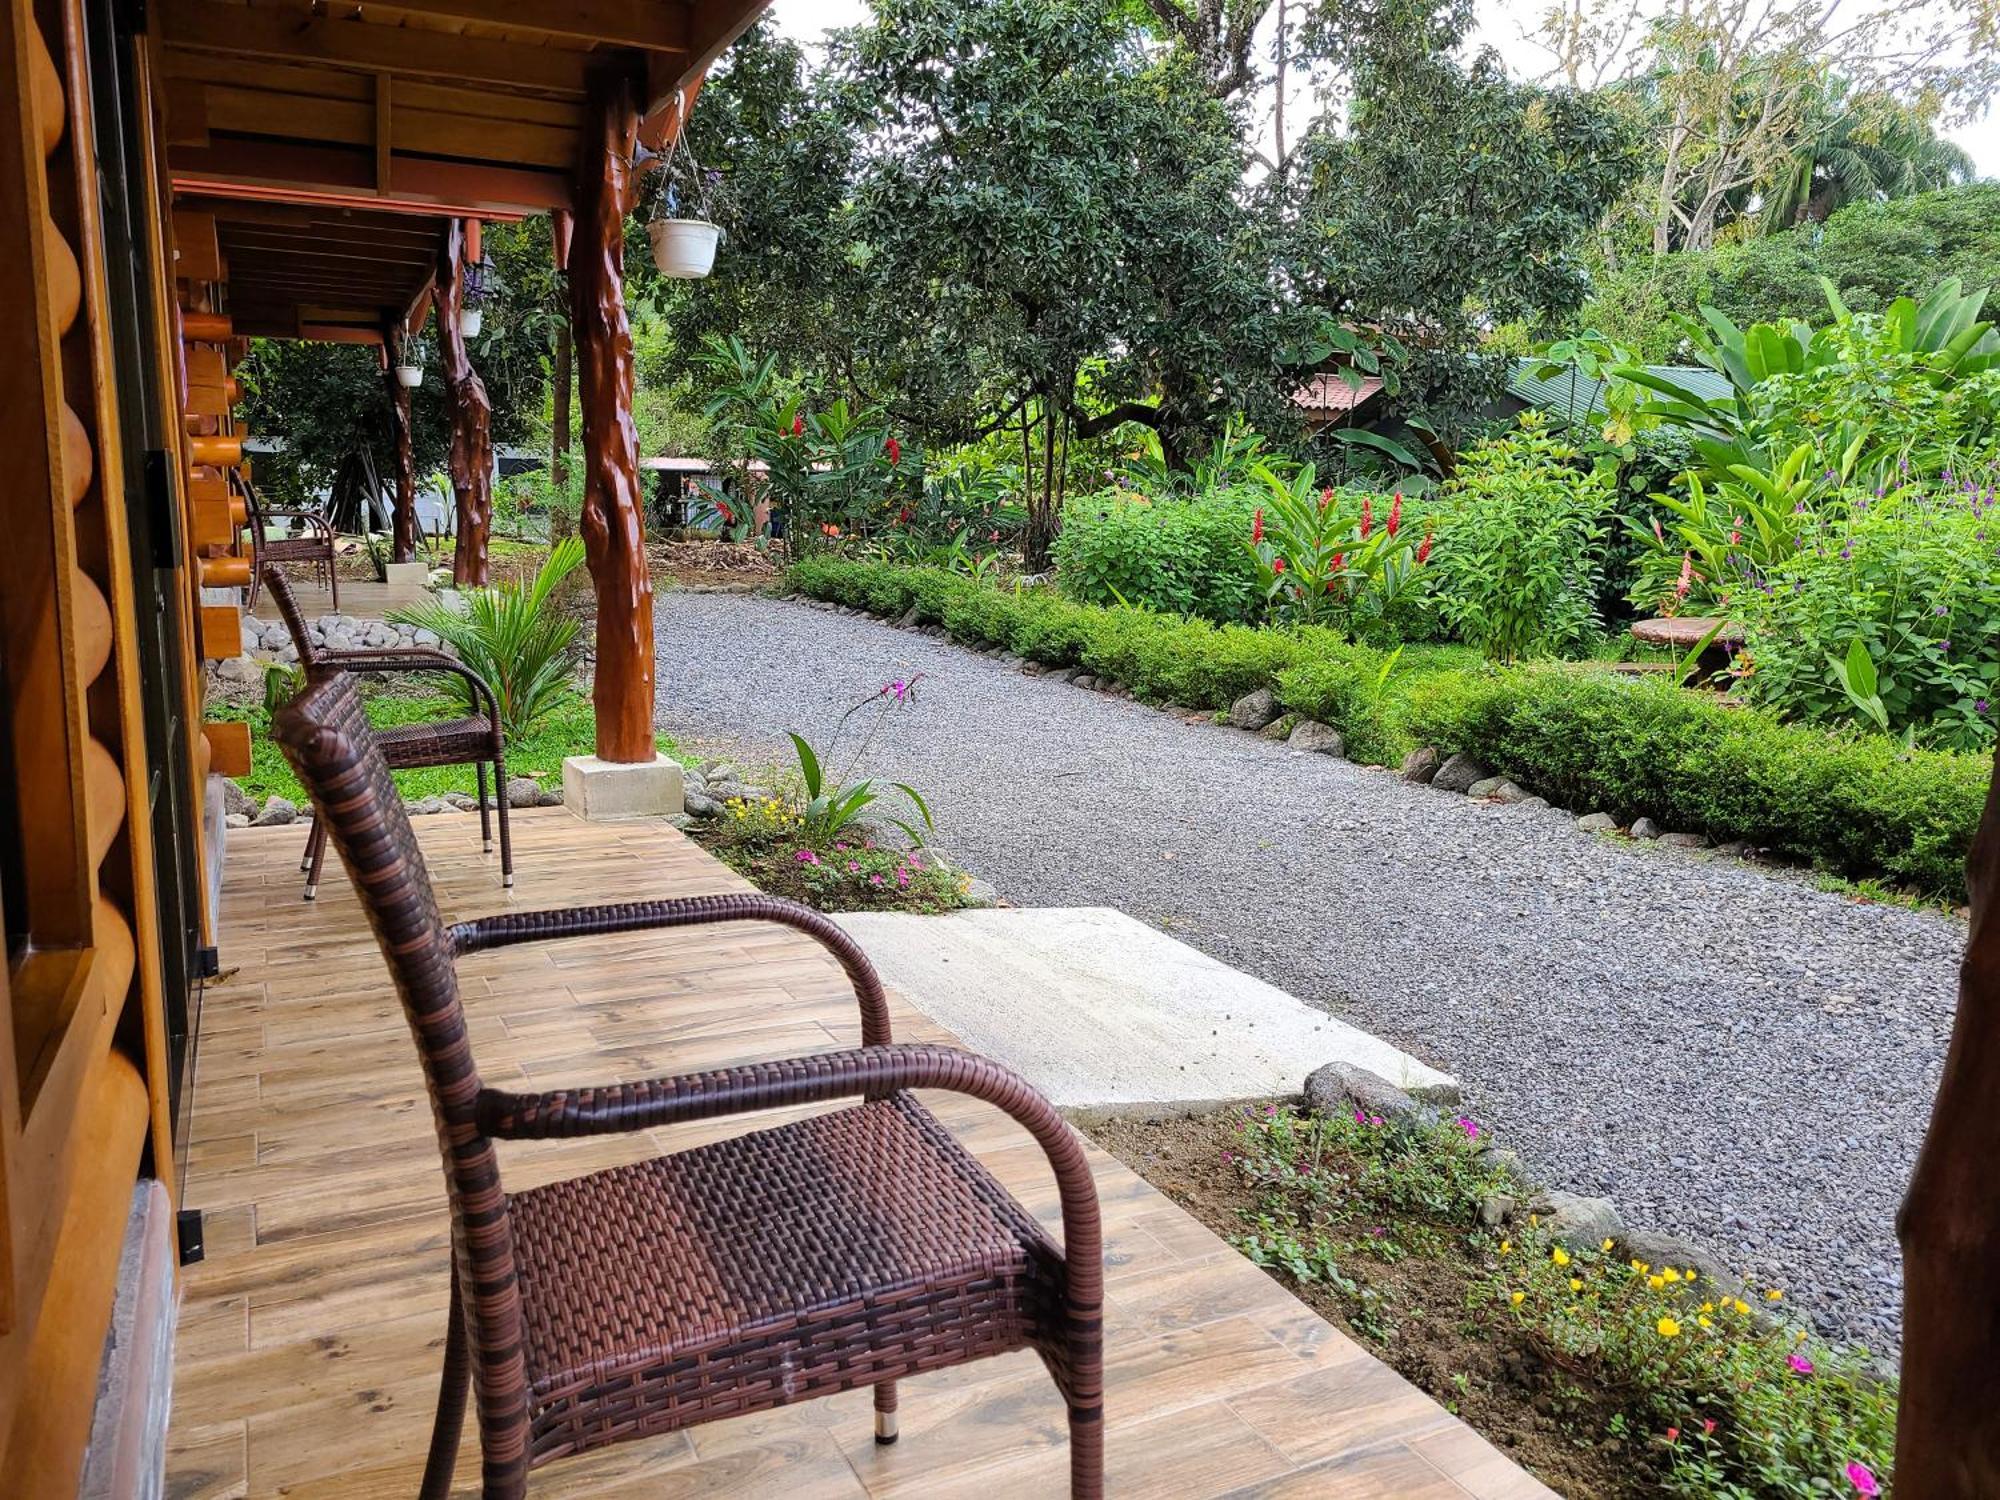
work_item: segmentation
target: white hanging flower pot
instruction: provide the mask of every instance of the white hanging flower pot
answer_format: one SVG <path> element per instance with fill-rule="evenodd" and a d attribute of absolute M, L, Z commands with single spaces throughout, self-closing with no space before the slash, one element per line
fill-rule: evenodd
<path fill-rule="evenodd" d="M 475 305 L 463 307 L 459 315 L 459 326 L 461 334 L 467 338 L 474 338 L 480 334 L 483 324 L 483 308 Z"/>
<path fill-rule="evenodd" d="M 711 274 L 721 231 L 716 223 L 696 219 L 655 219 L 649 223 L 648 230 L 656 265 L 664 276 L 677 279 L 701 279 Z"/>
<path fill-rule="evenodd" d="M 420 364 L 410 363 L 401 363 L 396 366 L 397 379 L 404 388 L 415 388 L 421 385 L 423 377 L 423 368 Z"/>

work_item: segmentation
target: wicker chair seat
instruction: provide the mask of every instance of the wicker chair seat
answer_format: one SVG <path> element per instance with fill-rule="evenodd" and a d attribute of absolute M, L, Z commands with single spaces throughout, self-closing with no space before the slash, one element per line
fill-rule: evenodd
<path fill-rule="evenodd" d="M 490 719 L 484 715 L 473 715 L 456 719 L 411 723 L 375 730 L 390 768 L 399 769 L 460 764 L 491 756 L 495 733 Z"/>
<path fill-rule="evenodd" d="M 1062 1251 L 922 1106 L 899 1094 L 796 1123 L 510 1195 L 509 1208 L 521 1297 L 534 1462 L 606 1442 L 798 1401 L 1033 1345 L 1049 1351 L 1063 1339 Z"/>

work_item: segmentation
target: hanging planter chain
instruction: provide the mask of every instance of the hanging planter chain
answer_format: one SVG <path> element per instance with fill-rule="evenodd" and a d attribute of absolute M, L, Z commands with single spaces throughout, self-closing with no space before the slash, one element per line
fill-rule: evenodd
<path fill-rule="evenodd" d="M 703 171 L 688 145 L 683 96 L 683 117 L 664 166 L 665 186 L 654 215 L 647 227 L 656 265 L 665 277 L 680 279 L 700 279 L 711 273 L 722 229 L 710 219 L 709 189 L 712 175 Z M 679 175 L 684 172 L 696 199 L 696 214 L 692 217 L 680 217 L 681 197 Z"/>

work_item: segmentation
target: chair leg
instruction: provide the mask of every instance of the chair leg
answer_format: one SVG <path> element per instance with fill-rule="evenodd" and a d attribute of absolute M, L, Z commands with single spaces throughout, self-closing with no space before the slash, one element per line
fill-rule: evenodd
<path fill-rule="evenodd" d="M 486 762 L 482 760 L 476 763 L 477 790 L 482 833 L 483 852 L 492 853 L 494 846 L 492 819 L 492 811 L 488 804 Z"/>
<path fill-rule="evenodd" d="M 874 1436 L 876 1444 L 886 1446 L 896 1443 L 899 1434 L 897 1410 L 898 1404 L 897 1382 L 892 1381 L 878 1382 L 873 1388 L 874 1398 Z"/>
<path fill-rule="evenodd" d="M 1082 1317 L 1073 1303 L 1067 1362 L 1057 1382 L 1067 1406 L 1071 1459 L 1071 1500 L 1101 1500 L 1104 1493 L 1104 1387 L 1101 1300 L 1096 1300 Z"/>
<path fill-rule="evenodd" d="M 1071 1500 L 1101 1500 L 1104 1493 L 1103 1462 L 1103 1444 L 1104 1430 L 1101 1406 L 1087 1411 L 1072 1405 L 1069 1409 L 1069 1433 L 1071 1460 Z"/>
<path fill-rule="evenodd" d="M 327 572 L 333 612 L 338 613 L 339 608 L 337 570 L 335 555 L 330 550 L 327 562 Z"/>
<path fill-rule="evenodd" d="M 512 889 L 514 877 L 510 824 L 510 799 L 508 795 L 508 781 L 504 760 L 504 746 L 496 745 L 494 768 L 503 884 L 503 888 Z"/>
<path fill-rule="evenodd" d="M 420 1500 L 445 1500 L 450 1490 L 461 1441 L 470 1372 L 470 1358 L 462 1311 L 458 1276 L 455 1264 L 452 1273 L 449 1319 L 443 1377 L 428 1456 L 419 1493 Z"/>
<path fill-rule="evenodd" d="M 315 900 L 323 866 L 326 844 L 326 830 L 322 823 L 316 828 L 313 836 L 312 857 L 304 894 L 306 901 Z"/>
<path fill-rule="evenodd" d="M 300 865 L 301 874 L 307 872 L 311 865 L 313 846 L 319 830 L 319 820 L 316 810 L 309 816 L 307 838 L 303 847 Z"/>

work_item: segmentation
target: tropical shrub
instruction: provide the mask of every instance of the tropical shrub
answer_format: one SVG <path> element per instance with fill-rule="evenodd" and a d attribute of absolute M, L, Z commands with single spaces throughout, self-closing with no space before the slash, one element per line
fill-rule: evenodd
<path fill-rule="evenodd" d="M 530 584 L 509 579 L 494 587 L 462 590 L 457 609 L 433 597 L 388 612 L 388 620 L 431 631 L 453 648 L 461 662 L 485 680 L 496 697 L 505 738 L 510 744 L 527 736 L 535 724 L 574 695 L 573 675 L 582 655 L 579 619 L 561 605 L 558 595 L 563 584 L 584 562 L 584 545 L 573 536 L 555 544 Z"/>
<path fill-rule="evenodd" d="M 1877 498 L 1852 494 L 1819 512 L 1790 555 L 1764 569 L 1758 586 L 1739 593 L 1732 612 L 1746 627 L 1746 649 L 1736 663 L 1743 692 L 1785 715 L 1815 722 L 1851 722 L 1941 747 L 1971 750 L 1991 745 L 1995 737 L 1992 701 L 2000 691 L 2000 524 L 1989 540 L 1989 491 L 1966 484 L 1942 493 L 1915 484 Z"/>
<path fill-rule="evenodd" d="M 1268 618 L 1307 625 L 1344 622 L 1366 598 L 1371 614 L 1378 619 L 1391 610 L 1429 557 L 1431 538 L 1417 542 L 1402 529 L 1402 495 L 1387 499 L 1371 494 L 1348 495 L 1317 485 L 1313 464 L 1286 475 L 1260 465 L 1258 472 L 1265 499 L 1254 515 L 1248 547 L 1257 564 Z M 1386 512 L 1379 521 L 1374 510 L 1379 502 Z"/>
<path fill-rule="evenodd" d="M 1614 497 L 1610 474 L 1591 464 L 1575 444 L 1551 431 L 1538 413 L 1524 413 L 1515 431 L 1468 450 L 1440 498 L 1433 587 L 1440 616 L 1460 638 L 1497 660 L 1570 654 L 1588 649 L 1600 632 L 1597 604 L 1608 518 Z"/>
<path fill-rule="evenodd" d="M 871 778 L 856 779 L 855 772 L 891 713 L 916 703 L 918 679 L 896 679 L 848 710 L 839 722 L 824 756 L 796 731 L 788 733 L 799 764 L 803 794 L 797 813 L 806 838 L 822 845 L 846 832 L 881 796 Z M 915 846 L 921 846 L 933 824 L 926 800 L 907 784 L 894 783 L 922 824 L 921 828 L 893 819 Z M 855 718 L 863 718 L 864 725 L 842 763 L 833 759 Z"/>
<path fill-rule="evenodd" d="M 1085 603 L 1110 606 L 1121 602 L 1169 613 L 1193 615 L 1221 623 L 1250 621 L 1262 616 L 1257 560 L 1244 552 L 1244 542 L 1251 534 L 1260 491 L 1252 486 L 1228 486 L 1187 498 L 1160 498 L 1120 486 L 1069 501 L 1054 550 L 1058 586 L 1071 597 Z"/>
<path fill-rule="evenodd" d="M 880 846 L 862 830 L 829 836 L 813 834 L 800 810 L 785 798 L 758 800 L 730 799 L 720 816 L 701 825 L 701 837 L 728 865 L 751 877 L 761 889 L 831 912 L 881 909 L 925 912 L 945 912 L 963 905 L 964 879 L 911 851 Z"/>

